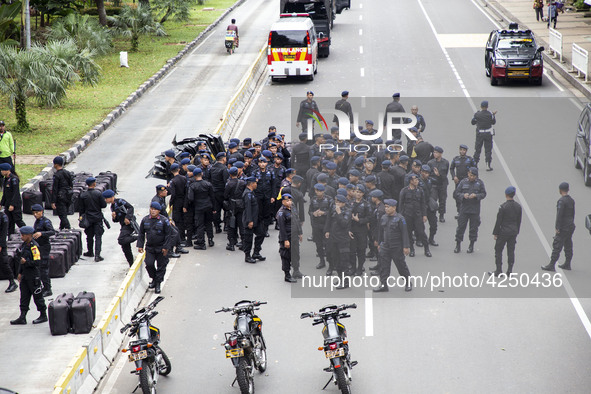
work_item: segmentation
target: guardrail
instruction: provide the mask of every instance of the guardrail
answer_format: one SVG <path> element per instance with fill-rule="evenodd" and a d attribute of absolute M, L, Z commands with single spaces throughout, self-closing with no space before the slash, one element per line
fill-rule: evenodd
<path fill-rule="evenodd" d="M 584 81 L 588 83 L 589 59 L 589 52 L 578 45 L 574 43 L 572 45 L 572 68 L 571 72 L 577 71 L 579 78 L 583 73 L 585 77 Z"/>
<path fill-rule="evenodd" d="M 224 111 L 220 122 L 213 133 L 227 138 L 233 131 L 240 117 L 244 111 L 257 86 L 257 83 L 266 69 L 267 62 L 266 55 L 267 45 L 266 43 L 260 51 L 258 56 L 254 63 L 250 68 L 235 94 L 229 102 Z"/>
<path fill-rule="evenodd" d="M 549 28 L 549 46 L 554 58 L 557 54 L 561 63 L 563 62 L 563 45 L 562 34 L 558 31 L 552 28 Z"/>

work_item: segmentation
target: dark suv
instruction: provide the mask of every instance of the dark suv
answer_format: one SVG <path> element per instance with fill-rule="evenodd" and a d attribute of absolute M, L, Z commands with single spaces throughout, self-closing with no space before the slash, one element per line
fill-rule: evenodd
<path fill-rule="evenodd" d="M 591 103 L 589 103 L 584 108 L 579 118 L 574 150 L 574 162 L 575 168 L 579 169 L 583 168 L 584 181 L 586 186 L 591 186 L 591 159 L 590 155 L 591 143 L 590 135 L 591 121 Z"/>
<path fill-rule="evenodd" d="M 506 81 L 510 79 L 527 79 L 531 83 L 538 85 L 542 85 L 543 65 L 543 61 L 541 53 L 545 48 L 542 46 L 538 47 L 533 33 L 529 30 L 519 30 L 517 24 L 513 23 L 509 25 L 509 29 L 495 30 L 490 33 L 486 46 L 485 55 L 485 65 L 486 75 L 490 78 L 490 82 L 493 86 L 497 85 L 499 81 Z"/>

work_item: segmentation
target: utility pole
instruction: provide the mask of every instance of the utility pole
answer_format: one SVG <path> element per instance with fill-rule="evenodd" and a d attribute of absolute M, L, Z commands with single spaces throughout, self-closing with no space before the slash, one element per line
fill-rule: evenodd
<path fill-rule="evenodd" d="M 25 49 L 30 49 L 31 45 L 31 36 L 30 15 L 30 11 L 29 0 L 23 0 L 22 7 L 22 12 L 21 23 L 24 24 L 24 31 L 23 31 L 25 38 L 24 45 L 25 43 Z"/>

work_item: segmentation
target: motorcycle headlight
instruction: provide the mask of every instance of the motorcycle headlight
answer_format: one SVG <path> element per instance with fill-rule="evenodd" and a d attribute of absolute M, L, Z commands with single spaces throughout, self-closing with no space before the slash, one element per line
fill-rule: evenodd
<path fill-rule="evenodd" d="M 534 59 L 532 63 L 532 66 L 540 66 L 541 64 L 541 60 L 539 59 Z"/>
<path fill-rule="evenodd" d="M 505 67 L 506 65 L 506 64 L 505 60 L 501 59 L 497 59 L 496 61 L 495 59 L 495 66 L 500 67 Z"/>

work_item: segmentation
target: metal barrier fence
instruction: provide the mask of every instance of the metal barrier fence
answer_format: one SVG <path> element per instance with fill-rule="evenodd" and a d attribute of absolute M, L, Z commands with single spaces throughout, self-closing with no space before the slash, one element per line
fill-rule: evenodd
<path fill-rule="evenodd" d="M 265 44 L 254 63 L 250 68 L 243 81 L 240 85 L 236 93 L 229 102 L 225 109 L 221 120 L 213 133 L 219 135 L 225 138 L 229 136 L 235 128 L 240 117 L 246 108 L 248 103 L 256 88 L 259 79 L 266 69 L 267 63 L 266 54 L 267 44 Z"/>
<path fill-rule="evenodd" d="M 563 45 L 562 34 L 558 31 L 552 28 L 549 28 L 549 45 L 550 49 L 553 53 L 554 58 L 557 54 L 560 62 L 563 62 Z"/>
<path fill-rule="evenodd" d="M 577 71 L 579 77 L 581 73 L 585 75 L 585 82 L 589 81 L 588 80 L 589 60 L 589 52 L 578 45 L 574 43 L 572 45 L 572 71 Z"/>

